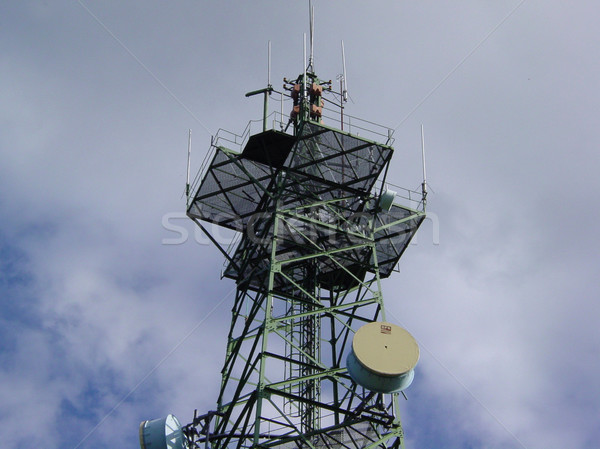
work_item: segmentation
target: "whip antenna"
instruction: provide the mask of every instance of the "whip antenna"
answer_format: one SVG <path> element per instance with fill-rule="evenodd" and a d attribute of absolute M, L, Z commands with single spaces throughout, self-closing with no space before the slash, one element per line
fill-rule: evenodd
<path fill-rule="evenodd" d="M 310 54 L 308 63 L 307 70 L 314 73 L 314 65 L 313 67 L 314 61 L 314 8 L 311 0 L 309 0 L 309 16 L 310 30 L 309 28 L 310 36 Z"/>
<path fill-rule="evenodd" d="M 267 82 L 268 87 L 271 87 L 271 42 L 269 39 L 268 44 L 268 84 Z"/>
<path fill-rule="evenodd" d="M 422 199 L 425 206 L 427 194 L 426 165 L 425 153 L 424 132 L 424 128 L 422 124 L 421 127 L 421 135 L 422 157 L 423 174 L 422 191 Z"/>
<path fill-rule="evenodd" d="M 188 147 L 187 164 L 187 168 L 186 189 L 186 196 L 187 202 L 189 205 L 190 184 L 190 172 L 191 150 L 191 137 L 192 133 L 190 128 L 189 130 L 188 137 Z"/>
<path fill-rule="evenodd" d="M 342 100 L 345 102 L 349 101 L 348 100 L 347 77 L 346 70 L 346 65 L 345 54 L 344 43 L 342 39 L 341 44 L 343 73 L 342 74 L 342 86 L 343 84 L 342 93 Z"/>

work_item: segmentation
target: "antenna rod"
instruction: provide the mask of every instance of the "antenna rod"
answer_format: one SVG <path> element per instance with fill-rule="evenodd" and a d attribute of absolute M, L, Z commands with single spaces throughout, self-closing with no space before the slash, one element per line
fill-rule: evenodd
<path fill-rule="evenodd" d="M 267 88 L 264 93 L 263 116 L 263 132 L 265 132 L 267 128 L 268 103 L 268 97 L 272 89 L 271 82 L 271 42 L 269 39 L 268 44 L 268 79 Z"/>
<path fill-rule="evenodd" d="M 283 93 L 280 93 L 280 128 L 282 132 L 284 130 L 283 113 Z"/>
<path fill-rule="evenodd" d="M 304 67 L 303 75 L 303 79 L 304 83 L 306 80 L 306 76 L 307 68 L 306 70 L 307 64 L 306 66 L 307 58 L 306 38 L 306 33 L 303 33 L 303 64 L 305 68 Z"/>
<path fill-rule="evenodd" d="M 344 90 L 343 89 L 343 84 L 344 82 L 343 77 L 340 77 L 340 93 L 342 96 L 342 98 L 340 102 L 340 128 L 343 132 L 344 128 L 344 105 L 343 94 Z"/>
<path fill-rule="evenodd" d="M 268 87 L 271 87 L 271 42 L 269 39 L 268 44 Z"/>
<path fill-rule="evenodd" d="M 341 44 L 342 55 L 343 71 L 343 76 L 344 88 L 342 93 L 343 95 L 343 101 L 346 102 L 348 101 L 347 77 L 346 74 L 346 65 L 345 54 L 344 43 L 342 39 Z"/>
<path fill-rule="evenodd" d="M 307 107 L 306 102 L 307 77 L 306 54 L 306 33 L 303 33 L 303 64 L 304 68 L 303 77 L 301 97 L 302 120 L 306 120 L 307 115 L 306 110 Z"/>
<path fill-rule="evenodd" d="M 308 67 L 310 71 L 314 73 L 314 69 L 313 65 L 314 61 L 314 8 L 311 0 L 309 0 L 309 12 L 310 34 L 310 54 L 308 63 Z"/>
<path fill-rule="evenodd" d="M 424 133 L 424 128 L 422 123 L 421 128 L 421 133 L 422 155 L 423 174 L 422 191 L 422 197 L 424 206 L 426 202 L 427 192 L 426 168 L 425 150 Z"/>
<path fill-rule="evenodd" d="M 348 96 L 347 97 L 346 76 L 346 67 L 345 58 L 344 43 L 341 39 L 342 62 L 342 66 L 343 71 L 340 80 L 340 93 L 341 97 L 340 104 L 340 129 L 343 130 L 344 128 L 344 103 L 347 102 Z"/>
<path fill-rule="evenodd" d="M 246 93 L 246 97 L 253 96 L 259 94 L 264 94 L 263 113 L 263 133 L 267 128 L 268 102 L 268 98 L 273 90 L 270 80 L 271 68 L 271 41 L 268 41 L 268 84 L 266 88 L 253 91 Z"/>
<path fill-rule="evenodd" d="M 188 149 L 187 164 L 187 168 L 186 189 L 186 196 L 188 205 L 189 205 L 190 183 L 190 172 L 191 150 L 191 137 L 192 133 L 190 128 L 189 130 L 188 137 Z"/>

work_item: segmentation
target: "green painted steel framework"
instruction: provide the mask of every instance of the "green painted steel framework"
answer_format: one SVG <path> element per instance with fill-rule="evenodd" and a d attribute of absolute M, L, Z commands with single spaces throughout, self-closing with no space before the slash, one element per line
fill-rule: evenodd
<path fill-rule="evenodd" d="M 183 430 L 189 447 L 236 448 L 403 448 L 403 433 L 398 412 L 398 394 L 382 394 L 369 391 L 353 382 L 344 365 L 355 331 L 366 322 L 385 320 L 380 280 L 390 275 L 425 216 L 423 203 L 413 208 L 396 204 L 381 208 L 383 188 L 393 148 L 322 124 L 319 118 L 306 116 L 295 123 L 293 135 L 269 129 L 251 137 L 241 153 L 213 144 L 212 158 L 188 207 L 188 214 L 214 242 L 228 260 L 223 275 L 236 281 L 237 288 L 216 410 L 197 416 Z M 229 250 L 221 246 L 207 228 L 215 225 L 238 231 L 238 238 Z"/>

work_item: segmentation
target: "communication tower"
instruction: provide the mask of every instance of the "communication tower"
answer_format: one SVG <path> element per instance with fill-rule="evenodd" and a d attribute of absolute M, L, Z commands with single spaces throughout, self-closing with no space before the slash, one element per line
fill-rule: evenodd
<path fill-rule="evenodd" d="M 399 393 L 411 383 L 419 353 L 416 342 L 407 331 L 386 321 L 381 280 L 390 276 L 425 216 L 425 182 L 421 192 L 405 191 L 403 195 L 387 189 L 387 177 L 392 155 L 392 130 L 342 114 L 346 94 L 343 82 L 338 93 L 333 91 L 331 81 L 320 80 L 314 72 L 312 56 L 306 70 L 293 80 L 284 79 L 283 91 L 277 92 L 271 85 L 247 95 L 264 94 L 265 104 L 261 131 L 252 135 L 251 124 L 241 137 L 221 130 L 213 139 L 209 154 L 189 197 L 187 213 L 226 257 L 223 276 L 236 282 L 237 287 L 216 409 L 204 414 L 195 414 L 191 423 L 182 427 L 173 415 L 161 420 L 141 422 L 140 433 L 141 448 L 227 448 L 322 449 L 403 448 L 403 436 L 398 407 Z M 268 98 L 278 94 L 292 104 L 289 116 L 277 112 L 267 115 Z M 207 228 L 216 225 L 235 231 L 238 235 L 229 247 L 222 246 Z M 337 107 L 338 118 L 325 117 L 332 107 Z"/>

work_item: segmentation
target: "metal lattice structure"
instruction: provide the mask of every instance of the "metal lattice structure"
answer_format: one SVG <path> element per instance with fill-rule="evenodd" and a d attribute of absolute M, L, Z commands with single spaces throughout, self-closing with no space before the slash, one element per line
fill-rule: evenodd
<path fill-rule="evenodd" d="M 322 124 L 319 79 L 303 74 L 291 90 L 296 106 L 292 114 L 293 134 L 268 129 L 250 137 L 240 153 L 214 142 L 212 156 L 202 175 L 200 185 L 189 203 L 188 215 L 211 237 L 208 226 L 221 226 L 240 233 L 232 248 L 223 248 L 213 239 L 228 261 L 222 275 L 235 281 L 237 288 L 216 410 L 194 418 L 183 430 L 189 448 L 239 448 L 393 448 L 402 446 L 403 436 L 398 410 L 398 395 L 371 392 L 353 382 L 344 364 L 355 332 L 364 323 L 385 320 L 380 280 L 390 275 L 425 216 L 423 200 L 418 208 L 384 203 L 386 174 L 394 151 L 391 146 L 366 139 Z M 265 98 L 273 89 L 264 90 Z"/>

